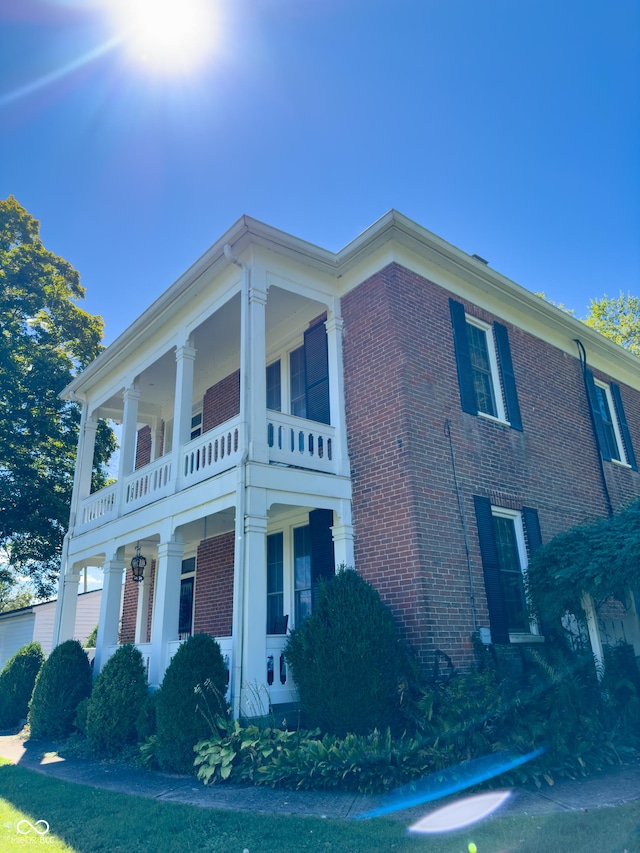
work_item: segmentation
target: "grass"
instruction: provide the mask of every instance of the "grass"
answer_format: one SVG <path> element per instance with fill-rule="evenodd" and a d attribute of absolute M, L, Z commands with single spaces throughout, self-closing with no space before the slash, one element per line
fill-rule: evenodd
<path fill-rule="evenodd" d="M 63 782 L 16 766 L 0 765 L 0 850 L 9 853 L 37 848 L 55 853 L 199 853 L 291 853 L 310 851 L 355 853 L 377 851 L 444 853 L 467 853 L 470 841 L 475 843 L 478 853 L 588 853 L 605 850 L 609 853 L 634 853 L 640 850 L 640 803 L 586 812 L 571 812 L 547 816 L 496 818 L 447 836 L 409 836 L 401 820 L 339 821 L 221 811 L 156 801 Z M 32 824 L 45 819 L 50 825 L 50 834 L 36 837 L 33 832 L 21 836 L 16 830 L 18 822 L 26 819 Z"/>

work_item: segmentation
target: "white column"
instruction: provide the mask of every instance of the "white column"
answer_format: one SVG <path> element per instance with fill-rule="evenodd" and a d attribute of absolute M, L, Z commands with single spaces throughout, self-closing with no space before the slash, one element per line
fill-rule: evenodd
<path fill-rule="evenodd" d="M 586 617 L 587 625 L 592 652 L 596 662 L 598 675 L 599 680 L 604 672 L 604 653 L 598 625 L 597 613 L 592 598 L 589 594 L 583 592 L 581 598 L 581 603 Z"/>
<path fill-rule="evenodd" d="M 78 572 L 72 570 L 63 575 L 59 586 L 58 601 L 56 609 L 53 645 L 55 646 L 74 637 L 77 608 L 77 601 L 80 577 Z"/>
<path fill-rule="evenodd" d="M 78 436 L 78 442 L 71 507 L 69 528 L 72 532 L 75 525 L 80 502 L 90 495 L 97 425 L 97 420 L 92 416 L 88 416 L 86 404 L 82 408 L 81 419 Z"/>
<path fill-rule="evenodd" d="M 354 536 L 353 527 L 351 519 L 351 502 L 347 500 L 342 500 L 340 508 L 338 522 L 331 527 L 334 546 L 335 564 L 336 573 L 342 568 L 355 568 L 354 545 Z"/>
<path fill-rule="evenodd" d="M 345 476 L 350 476 L 350 469 L 346 444 L 346 418 L 344 400 L 344 380 L 342 346 L 343 319 L 330 309 L 325 324 L 327 332 L 330 410 L 332 424 L 335 428 L 335 436 L 333 441 L 332 456 L 336 472 Z"/>
<path fill-rule="evenodd" d="M 249 446 L 249 457 L 252 461 L 268 462 L 267 428 L 266 415 L 266 337 L 265 322 L 267 295 L 265 270 L 254 268 L 248 294 L 248 340 L 245 344 L 248 352 L 247 366 L 248 384 L 248 417 L 250 441 Z"/>
<path fill-rule="evenodd" d="M 135 644 L 147 643 L 147 630 L 149 611 L 150 590 L 151 584 L 149 575 L 150 569 L 150 560 L 143 579 L 143 580 L 137 584 L 138 588 L 137 610 L 136 615 L 135 638 Z"/>
<path fill-rule="evenodd" d="M 125 568 L 125 563 L 122 557 L 122 548 L 117 555 L 103 564 L 103 582 L 94 666 L 94 676 L 99 673 L 108 659 L 109 653 L 109 647 L 117 644 L 121 611 L 122 585 Z"/>
<path fill-rule="evenodd" d="M 134 386 L 128 386 L 123 393 L 123 422 L 118 475 L 118 480 L 123 484 L 125 477 L 134 470 L 137 433 L 138 408 L 140 396 L 139 390 Z"/>
<path fill-rule="evenodd" d="M 155 687 L 160 685 L 169 662 L 169 643 L 178 640 L 180 590 L 182 561 L 184 550 L 184 543 L 176 538 L 159 544 L 155 580 L 155 588 L 152 614 L 151 641 L 152 646 L 149 675 L 149 683 Z"/>
<path fill-rule="evenodd" d="M 244 554 L 245 564 L 244 605 L 241 696 L 240 713 L 244 716 L 260 716 L 268 713 L 268 704 L 266 692 L 266 668 L 267 664 L 266 641 L 266 607 L 267 585 L 266 550 L 267 521 L 266 510 L 266 490 L 248 487 L 247 492 L 247 505 L 248 513 L 245 519 L 245 541 Z"/>
<path fill-rule="evenodd" d="M 178 452 L 180 447 L 190 440 L 193 399 L 193 388 L 194 366 L 196 351 L 189 344 L 176 347 L 176 378 L 174 408 L 173 441 L 173 450 Z"/>

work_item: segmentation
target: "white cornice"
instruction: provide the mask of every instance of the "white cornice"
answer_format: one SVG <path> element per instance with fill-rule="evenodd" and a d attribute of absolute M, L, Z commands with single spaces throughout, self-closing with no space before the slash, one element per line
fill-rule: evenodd
<path fill-rule="evenodd" d="M 257 245 L 307 268 L 336 280 L 336 290 L 343 295 L 381 267 L 380 260 L 416 258 L 416 268 L 425 262 L 445 271 L 445 281 L 435 282 L 478 304 L 485 301 L 502 304 L 517 324 L 568 352 L 577 353 L 573 342 L 577 337 L 585 344 L 590 362 L 593 366 L 640 390 L 640 367 L 637 358 L 582 323 L 396 211 L 391 209 L 336 254 L 247 216 L 243 216 L 224 234 L 147 309 L 90 365 L 63 390 L 62 396 L 68 398 L 91 386 L 95 381 L 128 356 L 183 304 L 208 282 L 228 268 L 233 261 L 225 256 L 223 248 L 227 242 L 238 257 Z"/>

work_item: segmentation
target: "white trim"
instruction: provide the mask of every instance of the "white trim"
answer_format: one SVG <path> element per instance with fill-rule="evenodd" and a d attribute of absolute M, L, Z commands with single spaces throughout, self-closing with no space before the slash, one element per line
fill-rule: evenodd
<path fill-rule="evenodd" d="M 520 568 L 522 574 L 525 596 L 527 592 L 527 576 L 528 558 L 525 539 L 524 525 L 521 511 L 513 510 L 503 507 L 491 505 L 491 511 L 493 516 L 511 519 L 514 523 L 514 528 Z M 535 637 L 535 641 L 543 641 L 544 638 L 540 636 L 538 624 L 535 619 L 529 618 L 530 633 L 519 631 L 509 632 L 509 638 L 511 643 L 531 642 Z"/>
<path fill-rule="evenodd" d="M 478 410 L 477 414 L 498 422 L 504 424 L 509 424 L 506 415 L 500 372 L 492 326 L 471 315 L 465 313 L 465 319 L 468 324 L 473 326 L 484 332 L 485 336 L 490 367 L 494 398 L 496 406 L 496 416 L 489 413 Z"/>
<path fill-rule="evenodd" d="M 594 383 L 597 388 L 604 390 L 618 452 L 620 459 L 610 459 L 613 463 L 629 468 L 631 467 L 628 462 L 625 445 L 620 431 L 619 422 L 619 415 L 610 391 L 610 386 L 606 383 L 594 377 Z"/>

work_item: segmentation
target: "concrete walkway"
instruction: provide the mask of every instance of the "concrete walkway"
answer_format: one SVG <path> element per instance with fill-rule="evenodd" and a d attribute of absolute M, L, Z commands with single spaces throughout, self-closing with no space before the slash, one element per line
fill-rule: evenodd
<path fill-rule="evenodd" d="M 19 766 L 69 782 L 170 802 L 189 804 L 205 808 L 223 809 L 268 814 L 310 816 L 322 818 L 348 819 L 377 808 L 383 803 L 383 796 L 336 792 L 294 791 L 228 785 L 205 787 L 193 777 L 148 771 L 115 762 L 97 762 L 84 758 L 58 756 L 55 744 L 25 740 L 18 735 L 0 736 L 0 756 Z M 586 779 L 563 780 L 539 790 L 514 789 L 499 811 L 499 815 L 518 814 L 540 815 L 571 810 L 588 810 L 640 800 L 640 762 L 630 765 L 618 766 Z M 426 809 L 432 812 L 446 801 L 439 801 L 390 814 L 406 822 L 423 817 Z"/>

